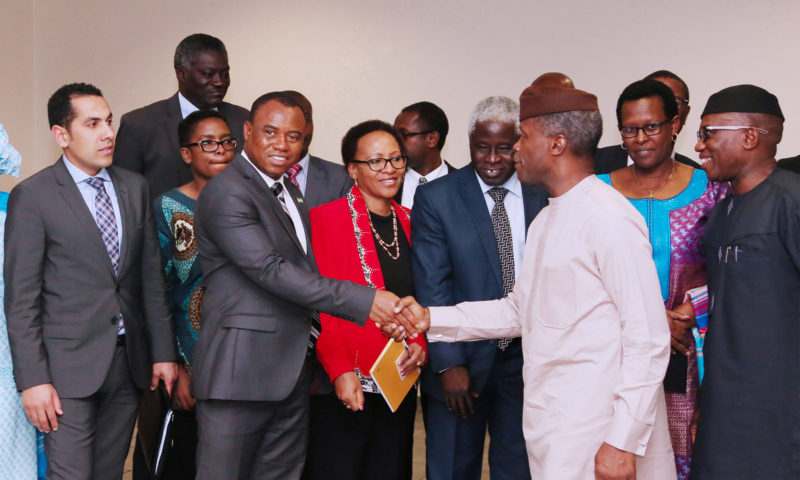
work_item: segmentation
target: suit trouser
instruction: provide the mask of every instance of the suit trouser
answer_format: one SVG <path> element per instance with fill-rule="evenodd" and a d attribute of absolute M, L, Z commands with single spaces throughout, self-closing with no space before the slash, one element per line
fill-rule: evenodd
<path fill-rule="evenodd" d="M 197 480 L 251 480 L 260 479 L 291 480 L 300 478 L 305 460 L 309 425 L 309 385 L 311 373 L 311 360 L 307 358 L 295 387 L 285 400 L 273 401 L 197 400 L 196 413 L 198 427 Z"/>
<path fill-rule="evenodd" d="M 124 346 L 117 346 L 109 371 L 100 389 L 91 396 L 83 398 L 60 398 L 64 415 L 58 417 L 58 430 L 45 435 L 45 451 L 48 465 L 47 479 L 82 480 L 104 480 L 121 479 L 125 460 L 129 449 L 136 416 L 140 393 L 131 376 Z"/>
<path fill-rule="evenodd" d="M 426 432 L 426 472 L 428 480 L 479 480 L 481 476 L 484 444 L 487 426 L 491 440 L 489 448 L 489 465 L 492 480 L 517 480 L 530 479 L 528 458 L 522 428 L 523 389 L 521 344 L 517 341 L 504 351 L 497 351 L 485 386 L 479 397 L 473 399 L 474 414 L 464 419 L 447 410 L 445 402 L 422 391 L 422 403 Z"/>

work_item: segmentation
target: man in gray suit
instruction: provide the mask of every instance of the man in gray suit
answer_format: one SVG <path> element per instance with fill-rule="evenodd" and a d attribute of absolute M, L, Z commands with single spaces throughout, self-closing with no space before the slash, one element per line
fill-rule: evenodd
<path fill-rule="evenodd" d="M 396 295 L 349 282 L 338 281 L 319 276 L 311 247 L 308 213 L 299 190 L 283 178 L 287 169 L 299 161 L 306 129 L 304 113 L 295 99 L 285 92 L 271 92 L 254 101 L 249 122 L 245 122 L 243 152 L 235 157 L 231 165 L 208 183 L 198 199 L 195 223 L 204 278 L 203 327 L 195 348 L 192 390 L 196 398 L 199 433 L 197 479 L 297 479 L 302 472 L 308 433 L 309 383 L 313 352 L 310 324 L 318 310 L 364 325 L 367 318 L 387 326 L 395 321 Z M 397 319 L 407 332 L 416 332 L 410 323 Z"/>
<path fill-rule="evenodd" d="M 345 196 L 351 189 L 353 182 L 343 166 L 309 154 L 309 147 L 314 133 L 313 114 L 313 108 L 310 102 L 302 93 L 291 90 L 285 91 L 296 100 L 305 114 L 306 126 L 304 143 L 300 161 L 289 168 L 286 175 L 293 184 L 302 192 L 306 206 L 308 210 Z"/>
<path fill-rule="evenodd" d="M 175 49 L 174 67 L 178 83 L 178 92 L 171 97 L 124 114 L 121 119 L 114 159 L 114 164 L 144 175 L 149 183 L 151 199 L 192 180 L 191 172 L 181 159 L 177 132 L 180 121 L 197 109 L 216 109 L 225 116 L 233 134 L 241 143 L 243 123 L 248 119 L 247 109 L 222 101 L 230 84 L 230 71 L 226 49 L 222 41 L 209 35 L 197 33 L 184 38 Z"/>
<path fill-rule="evenodd" d="M 5 239 L 5 307 L 15 378 L 28 418 L 45 436 L 49 479 L 120 479 L 133 430 L 140 389 L 152 388 L 162 379 L 169 391 L 177 373 L 169 308 L 166 300 L 157 240 L 144 177 L 111 166 L 115 138 L 110 109 L 98 88 L 87 84 L 69 84 L 56 91 L 47 104 L 52 136 L 64 152 L 58 161 L 17 185 L 10 194 Z"/>

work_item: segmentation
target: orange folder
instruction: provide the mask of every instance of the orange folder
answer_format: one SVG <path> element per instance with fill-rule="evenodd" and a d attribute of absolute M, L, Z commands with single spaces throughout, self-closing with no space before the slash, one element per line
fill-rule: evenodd
<path fill-rule="evenodd" d="M 394 413 L 419 377 L 420 373 L 420 369 L 416 368 L 405 376 L 401 376 L 398 361 L 405 350 L 404 342 L 396 342 L 390 339 L 370 369 L 369 373 L 376 382 L 383 397 Z"/>

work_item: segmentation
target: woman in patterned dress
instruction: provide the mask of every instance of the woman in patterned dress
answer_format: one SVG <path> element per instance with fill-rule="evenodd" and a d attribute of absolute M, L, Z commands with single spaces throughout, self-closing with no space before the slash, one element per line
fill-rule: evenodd
<path fill-rule="evenodd" d="M 671 332 L 673 350 L 664 383 L 670 433 L 679 479 L 688 479 L 692 448 L 692 423 L 696 412 L 698 386 L 697 357 L 691 330 L 692 304 L 684 299 L 687 292 L 706 283 L 706 268 L 701 241 L 708 213 L 729 191 L 728 184 L 709 181 L 704 171 L 679 163 L 673 159 L 674 142 L 679 128 L 677 104 L 673 93 L 669 87 L 655 80 L 642 80 L 629 85 L 622 93 L 617 104 L 617 117 L 623 148 L 627 150 L 633 163 L 629 166 L 598 177 L 611 185 L 628 198 L 646 220 Z"/>
<path fill-rule="evenodd" d="M 201 285 L 202 274 L 197 257 L 197 244 L 194 231 L 194 212 L 196 199 L 208 181 L 227 166 L 233 159 L 236 142 L 223 115 L 213 110 L 200 110 L 187 116 L 179 125 L 180 156 L 192 171 L 193 181 L 166 192 L 155 200 L 154 210 L 166 280 L 169 286 L 178 353 L 179 373 L 172 395 L 173 403 L 181 410 L 176 413 L 173 428 L 173 449 L 167 457 L 166 472 L 164 478 L 172 480 L 181 479 L 195 479 L 195 456 L 197 441 L 197 426 L 194 411 L 196 401 L 190 392 L 190 384 L 192 357 L 200 326 L 200 306 L 203 294 Z"/>

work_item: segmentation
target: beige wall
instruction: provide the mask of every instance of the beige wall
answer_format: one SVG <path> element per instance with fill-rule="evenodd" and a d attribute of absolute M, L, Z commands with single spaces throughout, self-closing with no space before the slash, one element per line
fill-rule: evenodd
<path fill-rule="evenodd" d="M 617 96 L 626 84 L 656 69 L 667 68 L 682 76 L 690 86 L 693 110 L 677 150 L 691 156 L 700 113 L 710 93 L 737 83 L 755 83 L 777 93 L 788 120 L 778 157 L 800 154 L 800 137 L 792 134 L 800 116 L 800 71 L 797 52 L 800 2 L 789 0 L 683 0 L 553 1 L 509 0 L 500 2 L 347 0 L 282 2 L 249 0 L 223 3 L 204 0 L 144 1 L 35 0 L 27 1 L 3 0 L 3 23 L 12 28 L 2 32 L 5 71 L 0 79 L 3 93 L 0 118 L 24 155 L 24 175 L 53 162 L 58 152 L 48 133 L 45 107 L 48 96 L 60 85 L 74 81 L 91 81 L 103 90 L 116 115 L 171 95 L 177 89 L 171 65 L 174 47 L 183 36 L 200 30 L 221 37 L 228 47 L 233 81 L 226 100 L 246 106 L 265 91 L 291 88 L 304 92 L 314 104 L 316 131 L 312 152 L 338 162 L 339 142 L 346 129 L 361 120 L 379 118 L 391 121 L 402 106 L 426 98 L 446 110 L 452 125 L 444 156 L 457 166 L 467 163 L 466 126 L 471 108 L 484 96 L 499 94 L 514 97 L 541 72 L 556 70 L 570 74 L 578 86 L 598 95 L 606 122 L 602 145 L 618 142 L 613 113 Z M 10 76 L 9 63 L 22 75 Z"/>

